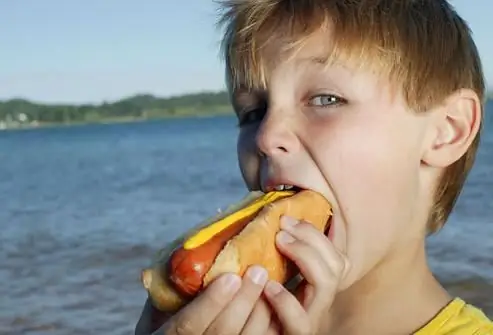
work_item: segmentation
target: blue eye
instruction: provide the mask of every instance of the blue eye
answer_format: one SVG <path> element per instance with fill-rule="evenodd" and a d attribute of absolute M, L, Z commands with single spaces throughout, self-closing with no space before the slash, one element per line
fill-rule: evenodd
<path fill-rule="evenodd" d="M 346 100 L 337 96 L 329 94 L 325 95 L 320 95 L 312 97 L 309 100 L 309 105 L 317 107 L 330 107 L 336 105 L 336 106 L 342 104 L 346 102 Z"/>

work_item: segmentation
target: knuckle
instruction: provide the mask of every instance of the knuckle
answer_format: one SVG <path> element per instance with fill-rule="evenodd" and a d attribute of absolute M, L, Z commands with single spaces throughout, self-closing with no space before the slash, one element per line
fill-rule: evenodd
<path fill-rule="evenodd" d="M 351 262 L 347 259 L 344 260 L 344 265 L 343 274 L 344 276 L 348 274 L 347 273 L 351 270 L 352 266 Z"/>
<path fill-rule="evenodd" d="M 300 259 L 309 252 L 310 252 L 309 248 L 306 243 L 297 239 L 296 239 L 284 247 L 290 250 L 293 258 Z"/>
<path fill-rule="evenodd" d="M 282 306 L 287 306 L 292 304 L 291 297 L 292 295 L 287 290 L 283 289 L 275 295 L 272 299 L 274 300 L 277 305 Z"/>
<path fill-rule="evenodd" d="M 336 276 L 338 276 L 343 273 L 344 270 L 346 266 L 346 263 L 342 257 L 337 256 L 339 257 L 334 257 L 332 264 L 332 270 Z"/>

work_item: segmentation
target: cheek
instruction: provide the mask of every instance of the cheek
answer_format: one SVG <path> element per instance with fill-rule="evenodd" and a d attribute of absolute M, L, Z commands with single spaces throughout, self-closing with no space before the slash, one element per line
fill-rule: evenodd
<path fill-rule="evenodd" d="M 317 142 L 312 145 L 317 148 L 321 163 L 320 167 L 327 180 L 337 202 L 340 217 L 336 219 L 345 231 L 345 241 L 337 241 L 342 243 L 357 272 L 364 272 L 388 252 L 402 233 L 402 228 L 412 215 L 409 204 L 416 198 L 419 161 L 414 130 L 406 126 L 405 122 L 396 118 L 384 120 L 375 118 L 369 119 L 351 120 L 336 122 L 322 129 L 322 125 L 318 125 L 312 133 Z"/>
<path fill-rule="evenodd" d="M 255 142 L 255 138 L 256 130 L 251 128 L 244 128 L 246 129 L 241 129 L 237 141 L 237 153 L 240 171 L 245 182 L 249 189 L 253 189 L 257 186 L 259 173 L 259 161 L 257 152 L 257 148 Z"/>

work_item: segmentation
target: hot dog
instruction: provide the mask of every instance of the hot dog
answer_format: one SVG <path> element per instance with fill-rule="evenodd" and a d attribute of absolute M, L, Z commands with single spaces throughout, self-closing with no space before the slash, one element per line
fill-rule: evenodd
<path fill-rule="evenodd" d="M 266 193 L 252 192 L 240 203 L 231 207 L 223 213 L 209 220 L 159 252 L 152 266 L 142 271 L 141 280 L 154 307 L 166 312 L 174 312 L 192 299 L 214 279 L 224 273 L 231 272 L 243 275 L 249 266 L 256 264 L 266 268 L 270 279 L 285 283 L 296 275 L 295 267 L 278 252 L 275 242 L 275 237 L 280 228 L 280 216 L 287 215 L 309 222 L 323 233 L 328 227 L 329 219 L 332 215 L 330 203 L 319 193 L 309 190 L 296 191 L 277 191 Z"/>

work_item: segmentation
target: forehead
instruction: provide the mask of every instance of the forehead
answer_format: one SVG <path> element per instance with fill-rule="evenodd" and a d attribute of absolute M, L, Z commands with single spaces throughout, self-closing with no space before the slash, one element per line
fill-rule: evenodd
<path fill-rule="evenodd" d="M 343 51 L 334 52 L 334 44 L 329 32 L 321 30 L 310 35 L 294 48 L 286 49 L 281 41 L 267 45 L 258 55 L 259 66 L 243 73 L 238 74 L 238 82 L 231 89 L 233 100 L 237 105 L 247 105 L 259 100 L 268 99 L 274 91 L 277 98 L 296 92 L 324 87 L 338 92 L 346 96 L 363 101 L 384 99 L 390 103 L 397 102 L 396 98 L 402 94 L 401 86 L 393 84 L 389 77 L 377 71 L 375 67 L 367 66 L 365 62 L 357 62 L 355 58 L 346 57 Z"/>
<path fill-rule="evenodd" d="M 271 75 L 277 68 L 289 65 L 316 67 L 321 67 L 327 63 L 327 59 L 331 49 L 331 37 L 327 30 L 320 30 L 297 40 L 281 35 L 276 39 L 271 39 L 256 49 L 252 50 L 237 50 L 233 49 L 231 53 L 228 75 L 228 79 L 233 89 L 265 89 L 268 85 Z"/>
<path fill-rule="evenodd" d="M 327 29 L 320 29 L 309 35 L 303 37 L 302 39 L 295 41 L 284 40 L 280 39 L 266 45 L 263 49 L 259 50 L 258 55 L 260 59 L 264 62 L 267 69 L 272 68 L 281 63 L 294 61 L 299 63 L 307 61 L 316 64 L 324 64 L 328 62 L 333 50 L 333 39 L 329 30 Z"/>

